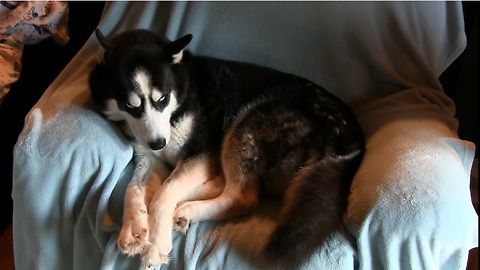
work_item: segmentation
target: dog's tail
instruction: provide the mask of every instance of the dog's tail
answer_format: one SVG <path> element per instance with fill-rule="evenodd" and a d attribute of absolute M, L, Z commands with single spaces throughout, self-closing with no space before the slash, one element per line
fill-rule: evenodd
<path fill-rule="evenodd" d="M 343 216 L 346 210 L 350 184 L 361 160 L 362 150 L 351 155 L 342 157 L 327 158 L 313 162 L 302 168 L 287 191 L 281 211 L 281 216 L 279 224 L 273 232 L 265 250 L 268 257 L 273 260 L 278 269 L 299 269 L 310 257 L 334 232 L 340 230 L 343 226 Z"/>

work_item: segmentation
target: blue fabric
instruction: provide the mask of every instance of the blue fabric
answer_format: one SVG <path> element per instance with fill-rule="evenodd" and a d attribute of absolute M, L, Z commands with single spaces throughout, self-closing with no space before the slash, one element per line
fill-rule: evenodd
<path fill-rule="evenodd" d="M 299 75 L 315 81 L 343 99 L 354 109 L 367 137 L 367 149 L 365 158 L 353 182 L 348 211 L 345 217 L 349 232 L 337 234 L 310 259 L 308 269 L 465 269 L 469 249 L 478 245 L 478 217 L 470 201 L 469 178 L 475 145 L 458 139 L 454 104 L 444 93 L 437 78 L 466 46 L 460 2 L 220 2 L 108 2 L 99 26 L 106 35 L 133 28 L 149 28 L 173 39 L 192 32 L 194 38 L 189 48 L 195 53 L 256 63 Z M 97 40 L 92 36 L 82 49 L 52 84 L 27 116 L 24 129 L 15 147 L 13 188 L 14 210 L 14 245 L 16 269 L 136 269 L 140 267 L 139 257 L 127 258 L 116 249 L 116 240 L 121 224 L 124 191 L 132 172 L 133 148 L 123 140 L 116 129 L 94 111 L 88 90 L 87 77 L 100 49 Z M 265 237 L 274 226 L 278 206 L 262 204 L 259 211 L 250 216 L 223 222 L 203 222 L 192 226 L 186 235 L 174 233 L 172 259 L 166 269 L 268 269 L 259 251 L 265 243 Z"/>

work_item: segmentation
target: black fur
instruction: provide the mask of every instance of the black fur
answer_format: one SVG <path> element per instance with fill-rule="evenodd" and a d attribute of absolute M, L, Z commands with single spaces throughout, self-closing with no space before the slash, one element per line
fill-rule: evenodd
<path fill-rule="evenodd" d="M 234 125 L 233 140 L 246 147 L 239 155 L 242 171 L 257 180 L 265 193 L 274 196 L 283 196 L 286 192 L 288 201 L 282 211 L 281 221 L 273 234 L 265 252 L 280 268 L 291 269 L 300 267 L 322 244 L 331 234 L 342 227 L 342 218 L 346 208 L 350 184 L 362 157 L 364 149 L 364 138 L 354 115 L 342 101 L 321 87 L 303 78 L 256 65 L 193 55 L 185 49 L 182 61 L 174 65 L 172 55 L 181 51 L 191 39 L 191 34 L 173 42 L 144 29 L 121 33 L 110 42 L 100 36 L 100 41 L 106 49 L 105 62 L 97 65 L 91 73 L 90 82 L 92 97 L 101 108 L 108 97 L 124 101 L 130 85 L 129 75 L 136 66 L 143 66 L 155 75 L 154 84 L 165 90 L 176 89 L 180 107 L 172 115 L 171 124 L 175 125 L 185 114 L 194 111 L 196 116 L 193 134 L 182 148 L 179 157 L 186 158 L 209 152 L 219 156 L 225 132 Z M 254 139 L 245 136 L 245 134 L 254 134 Z M 290 185 L 290 190 L 284 191 Z"/>

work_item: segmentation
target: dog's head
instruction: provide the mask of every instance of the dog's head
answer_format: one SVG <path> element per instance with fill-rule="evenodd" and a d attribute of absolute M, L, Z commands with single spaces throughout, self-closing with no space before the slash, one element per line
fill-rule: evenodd
<path fill-rule="evenodd" d="M 104 49 L 103 58 L 91 72 L 89 82 L 93 100 L 99 105 L 104 115 L 112 121 L 123 122 L 131 134 L 138 142 L 155 150 L 163 149 L 168 143 L 170 138 L 170 119 L 174 111 L 178 108 L 180 100 L 179 92 L 187 87 L 187 74 L 182 65 L 185 47 L 192 40 L 192 35 L 187 35 L 175 41 L 171 41 L 148 30 L 133 30 L 119 34 L 110 41 L 105 38 L 101 31 L 97 29 L 96 34 L 97 38 Z"/>

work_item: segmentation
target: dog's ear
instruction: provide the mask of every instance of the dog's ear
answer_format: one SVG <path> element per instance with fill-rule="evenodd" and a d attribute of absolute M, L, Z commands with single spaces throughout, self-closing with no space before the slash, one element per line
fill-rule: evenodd
<path fill-rule="evenodd" d="M 171 42 L 165 46 L 165 50 L 172 56 L 172 63 L 175 64 L 179 63 L 182 59 L 183 55 L 183 51 L 188 44 L 189 44 L 193 37 L 190 33 L 176 40 Z"/>
<path fill-rule="evenodd" d="M 96 36 L 98 40 L 101 45 L 105 50 L 104 59 L 107 63 L 109 62 L 112 55 L 115 47 L 114 44 L 109 41 L 98 28 L 95 31 Z"/>

